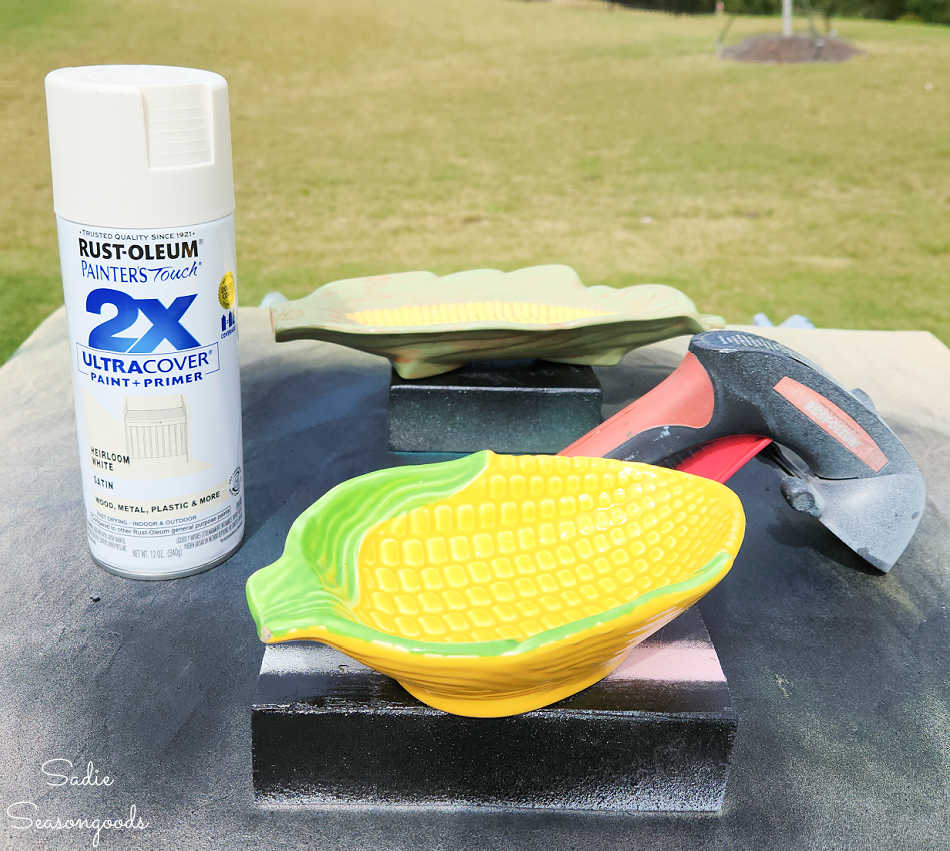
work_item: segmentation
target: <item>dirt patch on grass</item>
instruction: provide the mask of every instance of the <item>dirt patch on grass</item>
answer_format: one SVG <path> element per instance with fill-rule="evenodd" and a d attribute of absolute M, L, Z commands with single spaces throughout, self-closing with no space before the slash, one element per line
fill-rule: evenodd
<path fill-rule="evenodd" d="M 848 42 L 832 37 L 761 35 L 750 37 L 734 47 L 722 48 L 721 55 L 724 58 L 738 61 L 788 63 L 803 62 L 839 62 L 844 61 L 862 52 Z"/>

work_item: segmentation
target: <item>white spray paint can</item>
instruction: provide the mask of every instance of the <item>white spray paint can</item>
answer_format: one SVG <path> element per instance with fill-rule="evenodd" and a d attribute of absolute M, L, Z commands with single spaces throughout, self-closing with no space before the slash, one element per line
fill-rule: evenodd
<path fill-rule="evenodd" d="M 55 70 L 46 79 L 53 190 L 72 364 L 79 449 L 89 546 L 94 559 L 109 571 L 131 578 L 162 579 L 192 574 L 221 563 L 239 547 L 244 531 L 242 436 L 235 279 L 234 202 L 227 83 L 221 76 L 207 71 L 159 66 L 95 66 Z"/>

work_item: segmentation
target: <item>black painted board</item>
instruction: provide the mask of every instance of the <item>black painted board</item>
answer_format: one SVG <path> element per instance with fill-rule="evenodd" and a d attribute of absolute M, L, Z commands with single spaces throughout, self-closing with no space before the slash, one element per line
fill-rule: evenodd
<path fill-rule="evenodd" d="M 534 453 L 555 453 L 601 423 L 602 392 L 600 384 L 591 367 L 536 361 L 510 363 L 488 361 L 473 363 L 452 372 L 422 379 L 403 380 L 393 370 L 389 395 L 389 448 L 396 452 L 466 453 L 487 449 L 503 452 Z"/>
<path fill-rule="evenodd" d="M 468 808 L 473 807 L 626 811 L 716 811 L 721 807 L 737 723 L 724 676 L 698 610 L 693 608 L 635 649 L 621 667 L 605 680 L 550 707 L 512 717 L 489 719 L 459 717 L 430 708 L 409 695 L 397 682 L 352 660 L 332 648 L 311 641 L 267 647 L 252 713 L 253 778 L 258 803 L 271 806 L 357 805 L 372 808 L 413 807 Z"/>

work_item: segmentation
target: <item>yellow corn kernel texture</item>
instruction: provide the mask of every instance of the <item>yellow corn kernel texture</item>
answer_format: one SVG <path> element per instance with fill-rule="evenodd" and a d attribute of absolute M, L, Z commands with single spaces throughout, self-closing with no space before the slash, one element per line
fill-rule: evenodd
<path fill-rule="evenodd" d="M 717 484 L 664 469 L 599 458 L 493 455 L 481 476 L 457 493 L 375 525 L 364 537 L 358 555 L 360 598 L 351 610 L 357 619 L 382 631 L 419 640 L 446 642 L 522 639 L 539 632 L 609 610 L 650 591 L 683 580 L 724 549 L 737 550 L 731 514 L 715 510 Z"/>
<path fill-rule="evenodd" d="M 440 324 L 456 324 L 486 321 L 494 321 L 544 325 L 554 324 L 606 314 L 602 311 L 592 309 L 536 303 L 495 301 L 440 304 L 410 305 L 394 308 L 371 309 L 346 314 L 347 318 L 362 325 L 380 327 L 421 326 Z"/>

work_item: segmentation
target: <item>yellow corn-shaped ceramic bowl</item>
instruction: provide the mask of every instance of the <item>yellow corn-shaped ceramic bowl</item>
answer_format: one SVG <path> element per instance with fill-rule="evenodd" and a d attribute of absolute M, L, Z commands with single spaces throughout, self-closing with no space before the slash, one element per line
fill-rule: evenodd
<path fill-rule="evenodd" d="M 628 650 L 693 604 L 728 572 L 743 539 L 744 515 L 738 497 L 721 484 L 665 468 L 601 458 L 497 455 L 486 450 L 454 461 L 381 470 L 339 484 L 308 509 L 293 523 L 281 559 L 250 576 L 246 596 L 262 640 L 268 643 L 302 639 L 319 640 L 396 679 L 415 696 L 433 707 L 468 716 L 501 716 L 537 709 L 592 685 L 620 664 Z"/>

